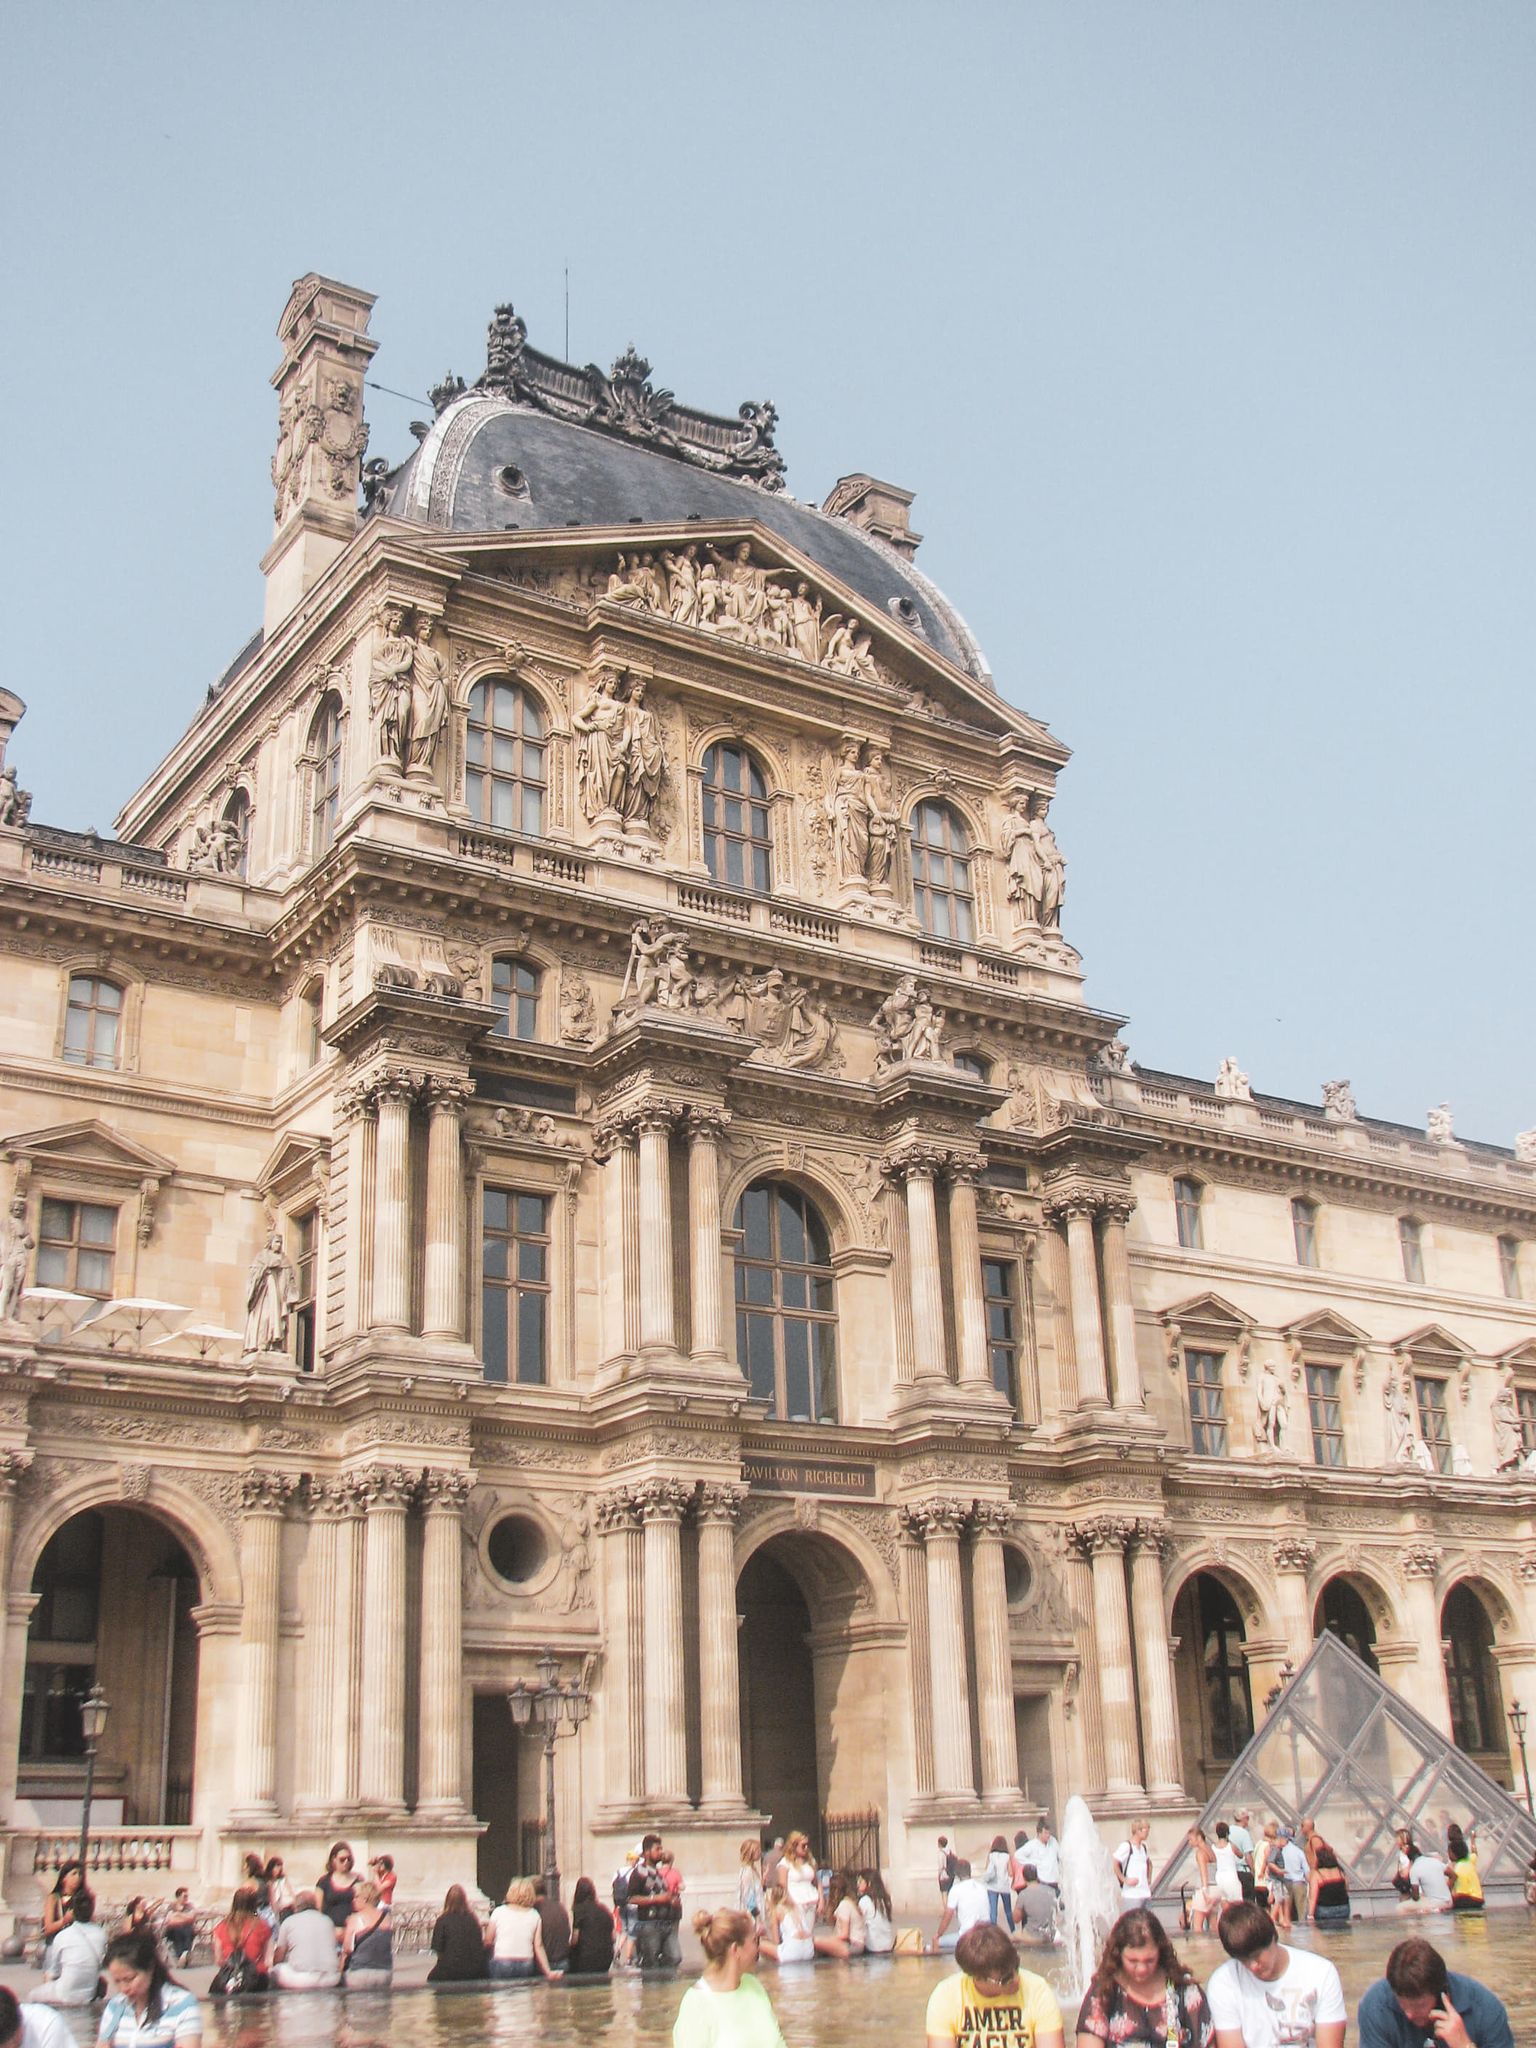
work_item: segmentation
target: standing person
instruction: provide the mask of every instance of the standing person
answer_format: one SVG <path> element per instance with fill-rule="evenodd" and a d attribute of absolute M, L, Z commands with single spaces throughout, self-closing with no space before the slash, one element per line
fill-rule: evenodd
<path fill-rule="evenodd" d="M 544 1952 L 541 1919 L 534 1906 L 534 1887 L 530 1879 L 517 1879 L 509 1886 L 504 1903 L 493 1910 L 485 1941 L 490 1953 L 488 1974 L 494 1982 L 542 1975 L 551 1982 L 559 1980 Z"/>
<path fill-rule="evenodd" d="M 677 1925 L 681 1907 L 674 1912 L 674 1899 L 666 1880 L 661 1836 L 651 1832 L 642 1839 L 641 1856 L 629 1874 L 626 1899 L 634 1914 L 636 1958 L 642 1967 L 679 1967 L 681 1959 Z"/>
<path fill-rule="evenodd" d="M 195 1941 L 198 1916 L 186 1887 L 177 1887 L 161 1925 L 161 1936 L 179 1964 L 185 1965 Z"/>
<path fill-rule="evenodd" d="M 859 1871 L 856 1882 L 858 1910 L 865 1924 L 865 1947 L 868 1954 L 890 1954 L 894 1948 L 895 1935 L 892 1903 L 887 1889 L 878 1871 L 873 1868 Z"/>
<path fill-rule="evenodd" d="M 245 1882 L 235 1890 L 229 1910 L 212 1931 L 212 1945 L 216 1967 L 210 1991 L 218 1995 L 263 1991 L 268 1985 L 272 1931 L 259 1907 L 257 1887 Z"/>
<path fill-rule="evenodd" d="M 370 1859 L 369 1868 L 381 1904 L 391 1908 L 398 1880 L 393 1857 L 386 1853 L 381 1853 Z"/>
<path fill-rule="evenodd" d="M 569 1976 L 605 1975 L 610 1971 L 614 1956 L 614 1917 L 599 1901 L 592 1880 L 586 1876 L 579 1878 L 574 1889 L 571 1916 L 571 1938 L 566 1970 Z"/>
<path fill-rule="evenodd" d="M 1255 1841 L 1249 1827 L 1250 1813 L 1247 1808 L 1234 1810 L 1229 1830 L 1230 1841 L 1236 1856 L 1241 1893 L 1244 1898 L 1262 1897 L 1253 1874 L 1253 1861 L 1255 1850 Z"/>
<path fill-rule="evenodd" d="M 566 1967 L 571 1941 L 571 1921 L 558 1895 L 551 1896 L 547 1879 L 541 1875 L 534 1879 L 534 1904 L 540 1918 L 545 1953 L 551 1969 L 563 1971 Z"/>
<path fill-rule="evenodd" d="M 153 1937 L 142 1932 L 117 1936 L 106 1950 L 106 1973 L 112 1991 L 103 2010 L 97 2033 L 98 2048 L 200 2048 L 203 2030 L 201 2010 L 195 1995 L 170 1976 Z"/>
<path fill-rule="evenodd" d="M 982 1884 L 973 1877 L 970 1862 L 957 1858 L 956 1872 L 935 1937 L 935 1949 L 952 1948 L 958 1950 L 958 1943 L 970 1929 L 989 1920 L 988 1894 Z"/>
<path fill-rule="evenodd" d="M 73 1899 L 84 1885 L 84 1866 L 77 1860 L 69 1859 L 59 1867 L 54 1886 L 44 1899 L 43 1912 L 43 1934 L 46 1941 L 51 1941 L 73 1917 Z"/>
<path fill-rule="evenodd" d="M 1216 2032 L 1216 2048 L 1343 2048 L 1347 2015 L 1340 1975 L 1332 1962 L 1308 1950 L 1281 1945 L 1269 1916 L 1256 1904 L 1244 1902 L 1226 1907 L 1218 1925 L 1218 1934 L 1230 1960 L 1213 1972 L 1206 1993 Z"/>
<path fill-rule="evenodd" d="M 1290 1914 L 1293 1922 L 1305 1921 L 1308 1907 L 1310 1870 L 1306 1855 L 1294 1837 L 1283 1833 L 1281 1840 L 1281 1870 L 1286 1885 Z"/>
<path fill-rule="evenodd" d="M 1148 2048 L 1210 2048 L 1215 2034 L 1207 2002 L 1196 1980 L 1179 1959 L 1160 1920 L 1146 1908 L 1138 1908 L 1122 1915 L 1111 1929 L 1076 2021 L 1076 2048 L 1093 2048 L 1096 2043 L 1146 2043 Z"/>
<path fill-rule="evenodd" d="M 339 1930 L 344 1927 L 353 1910 L 355 1892 L 360 1881 L 355 1872 L 355 1860 L 350 1845 L 342 1841 L 334 1844 L 329 1851 L 326 1869 L 316 1886 L 320 1907 Z"/>
<path fill-rule="evenodd" d="M 1223 1821 L 1215 1825 L 1214 1868 L 1215 1881 L 1226 1903 L 1236 1902 L 1245 1896 L 1241 1878 L 1242 1874 L 1237 1851 L 1231 1841 L 1229 1824 Z"/>
<path fill-rule="evenodd" d="M 743 1840 L 740 1849 L 737 1910 L 746 1913 L 761 1926 L 763 1897 L 763 1874 L 761 1864 L 761 1846 L 756 1837 Z"/>
<path fill-rule="evenodd" d="M 390 1908 L 380 1899 L 376 1885 L 370 1879 L 357 1884 L 354 1895 L 354 1909 L 345 1926 L 342 1939 L 342 1970 L 347 1987 L 358 1989 L 388 1989 L 392 1981 L 392 1922 Z"/>
<path fill-rule="evenodd" d="M 1197 1868 L 1197 1880 L 1189 1900 L 1189 1920 L 1191 1932 L 1208 1932 L 1211 1918 L 1228 1902 L 1217 1882 L 1216 1857 L 1203 1829 L 1196 1825 L 1188 1830 L 1187 1840 L 1193 1852 Z"/>
<path fill-rule="evenodd" d="M 951 2044 L 986 2042 L 988 2048 L 1064 2048 L 1063 2020 L 1055 1996 L 1043 1978 L 1021 1969 L 1011 1941 L 1002 1929 L 985 1922 L 968 1930 L 955 1949 L 958 1973 L 941 1981 L 929 1998 L 925 2024 L 926 2048 L 951 2048 Z"/>
<path fill-rule="evenodd" d="M 787 1838 L 782 1863 L 785 1896 L 796 1917 L 800 1932 L 815 1941 L 815 1926 L 822 1899 L 817 1870 L 808 1836 L 801 1831 L 792 1831 Z"/>
<path fill-rule="evenodd" d="M 1478 1872 L 1475 1848 L 1454 1822 L 1447 1831 L 1447 1874 L 1450 1885 L 1452 1911 L 1458 1913 L 1482 1913 L 1484 1909 L 1484 1896 Z"/>
<path fill-rule="evenodd" d="M 1384 1978 L 1371 1985 L 1361 1999 L 1357 2013 L 1360 2048 L 1421 2048 L 1428 2041 L 1444 2044 L 1444 2048 L 1515 2048 L 1507 2010 L 1496 1996 L 1477 1980 L 1448 1970 L 1442 1956 L 1423 1938 L 1411 1938 L 1397 1945 L 1388 1956 Z"/>
<path fill-rule="evenodd" d="M 1006 1838 L 999 1834 L 993 1839 L 987 1860 L 984 1881 L 988 1896 L 990 1918 L 993 1924 L 997 1923 L 1000 1914 L 1005 1918 L 1010 1934 L 1015 1927 L 1012 1903 L 1012 1864 Z"/>
<path fill-rule="evenodd" d="M 1122 1903 L 1126 1909 L 1146 1904 L 1150 1899 L 1151 1854 L 1148 1845 L 1150 1824 L 1144 1820 L 1131 1825 L 1128 1836 L 1115 1850 L 1113 1859 L 1116 1876 L 1121 1888 Z"/>
<path fill-rule="evenodd" d="M 1347 1882 L 1334 1850 L 1325 1842 L 1319 1845 L 1317 1864 L 1309 1880 L 1309 1910 L 1312 1921 L 1317 1925 L 1348 1924 L 1351 1918 L 1351 1907 Z"/>
<path fill-rule="evenodd" d="M 66 2007 L 83 2007 L 95 2002 L 107 1944 L 106 1932 L 94 1919 L 94 1895 L 82 1886 L 70 1896 L 71 1914 L 50 1943 L 45 1957 L 48 1980 L 33 1993 L 37 2003 Z"/>
<path fill-rule="evenodd" d="M 318 1892 L 305 1890 L 296 1894 L 295 1908 L 278 1931 L 271 1958 L 271 1982 L 280 1989 L 297 1991 L 334 1988 L 340 1982 L 339 1931 L 331 1917 L 320 1909 Z"/>
<path fill-rule="evenodd" d="M 942 1834 L 937 1837 L 938 1860 L 937 1881 L 942 1906 L 947 1906 L 949 1894 L 956 1875 L 957 1858 L 950 1847 L 948 1837 Z"/>
<path fill-rule="evenodd" d="M 434 1924 L 430 1944 L 435 1960 L 427 1979 L 428 1983 L 484 1980 L 487 1973 L 487 1959 L 483 1929 L 477 1915 L 470 1908 L 465 1890 L 461 1885 L 453 1885 L 447 1890 L 443 1909 Z"/>
<path fill-rule="evenodd" d="M 673 2029 L 673 2048 L 786 2048 L 769 1996 L 755 1975 L 760 1942 L 757 1925 L 746 1913 L 724 1909 L 696 1914 L 692 1926 L 706 1957 L 703 1972 L 684 1994 Z"/>
<path fill-rule="evenodd" d="M 1049 1886 L 1059 1894 L 1060 1886 L 1060 1843 L 1050 1829 L 1047 1819 L 1043 1814 L 1037 1822 L 1034 1839 L 1029 1845 L 1028 1858 L 1020 1857 L 1021 1865 L 1026 1860 L 1033 1865 L 1040 1882 Z"/>

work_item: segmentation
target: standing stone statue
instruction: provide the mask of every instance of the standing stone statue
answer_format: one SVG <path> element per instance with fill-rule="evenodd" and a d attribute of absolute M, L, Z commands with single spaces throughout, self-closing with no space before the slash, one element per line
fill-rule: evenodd
<path fill-rule="evenodd" d="M 244 1348 L 246 1354 L 279 1351 L 285 1349 L 289 1312 L 296 1289 L 296 1274 L 286 1258 L 281 1233 L 274 1232 L 252 1263 L 248 1277 Z"/>
<path fill-rule="evenodd" d="M 1010 899 L 1018 904 L 1023 921 L 1043 927 L 1059 927 L 1065 884 L 1065 862 L 1054 835 L 1045 820 L 1046 798 L 1038 792 L 1014 797 L 1001 835 L 1009 870 L 1008 891 Z"/>
<path fill-rule="evenodd" d="M 19 1219 L 13 1218 L 8 1224 L 0 1255 L 0 1322 L 15 1321 L 25 1286 L 30 1256 L 34 1248 L 34 1238 L 21 1227 Z"/>
<path fill-rule="evenodd" d="M 868 845 L 865 862 L 865 872 L 872 889 L 888 891 L 894 859 L 899 816 L 884 765 L 884 750 L 871 742 L 866 751 L 867 760 L 864 772 L 864 793 L 868 816 Z"/>
<path fill-rule="evenodd" d="M 665 761 L 660 724 L 655 714 L 645 702 L 646 685 L 643 678 L 633 678 L 625 704 L 619 759 L 621 773 L 616 792 L 616 807 L 625 823 L 650 827 L 663 780 Z"/>
<path fill-rule="evenodd" d="M 1494 1468 L 1497 1473 L 1520 1468 L 1524 1446 L 1518 1403 L 1511 1374 L 1507 1369 L 1502 1375 L 1491 1405 Z"/>
<path fill-rule="evenodd" d="M 1396 1464 L 1411 1464 L 1416 1462 L 1417 1436 L 1414 1415 L 1400 1376 L 1395 1370 L 1388 1374 L 1384 1398 L 1387 1426 L 1387 1449 L 1389 1461 Z"/>
<path fill-rule="evenodd" d="M 447 663 L 432 646 L 433 620 L 423 616 L 417 623 L 409 690 L 409 732 L 405 758 L 406 774 L 418 779 L 429 778 L 440 737 L 447 719 L 450 698 Z"/>
<path fill-rule="evenodd" d="M 1261 1370 L 1255 1391 L 1257 1415 L 1257 1439 L 1261 1447 L 1278 1451 L 1282 1449 L 1289 1419 L 1289 1397 L 1283 1378 L 1267 1360 Z"/>
<path fill-rule="evenodd" d="M 624 779 L 623 754 L 627 712 L 618 694 L 618 676 L 606 670 L 597 677 L 590 700 L 571 720 L 577 739 L 577 787 L 585 813 L 594 822 L 608 814 L 617 814 Z"/>
<path fill-rule="evenodd" d="M 385 635 L 373 655 L 369 684 L 370 713 L 375 722 L 381 763 L 403 775 L 408 760 L 411 705 L 411 678 L 416 652 L 413 642 L 403 632 L 404 614 L 401 607 L 388 605 L 381 616 Z"/>

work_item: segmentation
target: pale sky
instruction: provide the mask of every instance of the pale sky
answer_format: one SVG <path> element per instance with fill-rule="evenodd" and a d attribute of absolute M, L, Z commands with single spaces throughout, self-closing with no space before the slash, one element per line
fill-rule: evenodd
<path fill-rule="evenodd" d="M 457 6 L 54 0 L 4 14 L 0 335 L 11 434 L 1 536 L 10 582 L 4 682 L 30 704 L 11 752 L 40 822 L 105 830 L 261 617 L 259 559 L 269 535 L 277 320 L 292 280 L 312 268 L 376 292 L 377 381 L 419 395 L 448 368 L 477 376 L 491 307 L 510 298 L 539 346 L 559 354 L 568 266 L 572 356 L 606 365 L 631 340 L 683 400 L 717 410 L 771 396 L 794 494 L 818 502 L 841 473 L 864 469 L 916 490 L 921 565 L 969 618 L 1004 692 L 1074 748 L 1051 819 L 1070 862 L 1065 931 L 1086 956 L 1089 1000 L 1125 1012 L 1140 1062 L 1206 1076 L 1230 1052 L 1261 1089 L 1316 1102 L 1323 1079 L 1351 1077 L 1363 1112 L 1414 1122 L 1447 1098 L 1462 1134 L 1503 1143 L 1536 1122 L 1531 919 L 1536 388 L 1536 8 L 1487 0 L 952 4 Z M 402 459 L 420 406 L 370 390 L 371 453 Z"/>

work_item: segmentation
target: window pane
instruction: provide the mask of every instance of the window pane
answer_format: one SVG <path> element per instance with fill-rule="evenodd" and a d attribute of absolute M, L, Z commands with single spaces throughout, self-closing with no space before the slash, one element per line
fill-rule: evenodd
<path fill-rule="evenodd" d="M 774 1366 L 773 1323 L 769 1316 L 751 1315 L 741 1319 L 747 1324 L 748 1344 L 747 1371 L 753 1396 L 774 1404 L 776 1395 Z"/>
<path fill-rule="evenodd" d="M 517 1228 L 521 1233 L 545 1234 L 547 1221 L 547 1199 L 541 1196 L 529 1195 L 519 1195 L 517 1199 Z"/>
<path fill-rule="evenodd" d="M 492 1383 L 506 1383 L 508 1376 L 507 1329 L 507 1293 L 501 1288 L 487 1286 L 482 1291 L 482 1352 L 485 1378 Z"/>
<path fill-rule="evenodd" d="M 546 1318 L 547 1296 L 542 1293 L 522 1293 L 519 1298 L 518 1313 L 518 1381 L 524 1384 L 542 1384 L 546 1377 Z"/>
<path fill-rule="evenodd" d="M 110 1293 L 112 1277 L 112 1259 L 110 1253 L 81 1251 L 77 1259 L 75 1284 L 79 1291 L 106 1295 Z"/>
<path fill-rule="evenodd" d="M 809 1336 L 808 1325 L 796 1319 L 786 1319 L 783 1325 L 785 1360 L 785 1414 L 789 1420 L 814 1420 L 811 1396 Z"/>
<path fill-rule="evenodd" d="M 68 1253 L 61 1248 L 44 1244 L 39 1247 L 36 1257 L 36 1285 L 66 1288 L 70 1277 Z"/>
<path fill-rule="evenodd" d="M 114 1209 L 102 1205 L 86 1204 L 80 1208 L 82 1241 L 90 1244 L 111 1246 L 114 1242 L 116 1213 Z"/>
<path fill-rule="evenodd" d="M 519 1280 L 542 1282 L 546 1277 L 546 1246 L 543 1242 L 520 1239 L 517 1246 L 518 1256 L 517 1271 Z"/>
<path fill-rule="evenodd" d="M 525 784 L 523 790 L 523 807 L 522 830 L 532 836 L 542 835 L 543 800 L 541 791 Z"/>
<path fill-rule="evenodd" d="M 41 1204 L 40 1221 L 41 1236 L 46 1240 L 71 1239 L 74 1234 L 72 1205 L 45 1198 Z"/>
<path fill-rule="evenodd" d="M 738 1228 L 744 1232 L 744 1249 L 748 1256 L 755 1259 L 771 1259 L 773 1255 L 770 1218 L 771 1214 L 770 1195 L 766 1188 L 759 1187 L 748 1190 L 742 1199 L 738 1213 Z"/>
<path fill-rule="evenodd" d="M 807 1250 L 800 1206 L 794 1195 L 788 1191 L 781 1190 L 778 1197 L 777 1212 L 780 1258 L 787 1262 L 805 1263 Z"/>

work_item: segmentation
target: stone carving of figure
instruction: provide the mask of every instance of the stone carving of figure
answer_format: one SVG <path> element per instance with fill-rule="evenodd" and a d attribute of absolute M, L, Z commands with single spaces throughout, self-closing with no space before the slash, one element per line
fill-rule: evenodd
<path fill-rule="evenodd" d="M 370 672 L 369 691 L 370 713 L 376 723 L 380 760 L 403 774 L 408 760 L 411 707 L 411 677 L 416 655 L 415 643 L 403 634 L 403 609 L 386 605 L 383 615 L 384 636 L 374 654 Z"/>
<path fill-rule="evenodd" d="M 827 624 L 829 628 L 821 659 L 822 665 L 835 672 L 871 681 L 878 680 L 878 671 L 874 662 L 869 635 L 861 630 L 860 620 L 853 615 L 843 620 L 835 615 Z"/>
<path fill-rule="evenodd" d="M 1428 1443 L 1421 1438 L 1415 1437 L 1412 1445 L 1410 1461 L 1420 1470 L 1430 1475 L 1434 1475 L 1439 1471 L 1434 1455 Z"/>
<path fill-rule="evenodd" d="M 1242 1101 L 1252 1101 L 1248 1075 L 1242 1070 L 1234 1057 L 1228 1056 L 1221 1061 L 1214 1082 L 1214 1092 L 1218 1098 Z"/>
<path fill-rule="evenodd" d="M 1261 1369 L 1255 1391 L 1257 1418 L 1257 1440 L 1261 1446 L 1278 1451 L 1282 1449 L 1289 1419 L 1289 1397 L 1284 1381 L 1271 1362 L 1266 1361 Z"/>
<path fill-rule="evenodd" d="M 1528 1164 L 1536 1164 L 1536 1128 L 1516 1134 L 1514 1145 L 1514 1151 L 1517 1162 Z"/>
<path fill-rule="evenodd" d="M 449 707 L 449 688 L 447 662 L 431 645 L 433 622 L 425 617 L 418 620 L 409 693 L 409 734 L 406 762 L 406 772 L 417 779 L 429 777 Z"/>
<path fill-rule="evenodd" d="M 568 1613 L 592 1606 L 590 1523 L 585 1505 L 579 1507 L 563 1533 L 562 1540 L 565 1587 L 562 1610 Z"/>
<path fill-rule="evenodd" d="M 34 1248 L 34 1238 L 22 1228 L 18 1219 L 13 1218 L 8 1224 L 0 1257 L 0 1322 L 15 1321 L 26 1281 L 30 1255 Z"/>
<path fill-rule="evenodd" d="M 909 975 L 902 978 L 895 989 L 878 1007 L 871 1022 L 878 1041 L 876 1060 L 876 1073 L 899 1061 L 915 1060 L 938 1061 L 942 1056 L 943 1011 L 934 1007 L 931 991 Z"/>
<path fill-rule="evenodd" d="M 663 550 L 661 559 L 668 576 L 668 610 L 673 620 L 686 626 L 698 623 L 699 597 L 699 550 L 697 544 L 690 544 L 678 554 Z"/>
<path fill-rule="evenodd" d="M 186 866 L 189 872 L 211 874 L 223 873 L 223 849 L 219 835 L 209 821 L 201 820 L 195 825 L 186 856 Z"/>
<path fill-rule="evenodd" d="M 709 551 L 719 565 L 721 580 L 721 612 L 715 624 L 721 636 L 738 639 L 749 645 L 759 644 L 764 636 L 764 626 L 768 611 L 768 571 L 752 565 L 750 544 L 744 541 L 738 544 L 729 557 L 722 557 L 712 547 Z"/>
<path fill-rule="evenodd" d="M 285 1255 L 281 1234 L 274 1232 L 251 1265 L 248 1276 L 244 1347 L 246 1353 L 281 1351 L 285 1345 L 289 1312 L 296 1285 L 296 1276 Z"/>
<path fill-rule="evenodd" d="M 825 808 L 832 830 L 833 851 L 839 880 L 845 883 L 860 883 L 868 880 L 870 833 L 869 789 L 860 762 L 861 744 L 856 738 L 845 738 L 840 745 L 838 763 L 830 778 Z"/>
<path fill-rule="evenodd" d="M 1045 817 L 1047 799 L 1038 792 L 1014 797 L 1002 833 L 1002 843 L 1009 870 L 1008 893 L 1011 900 L 1019 904 L 1024 921 L 1044 927 L 1059 927 L 1065 882 L 1065 861 Z"/>
<path fill-rule="evenodd" d="M 1387 1448 L 1389 1461 L 1395 1464 L 1410 1464 L 1416 1461 L 1417 1436 L 1413 1411 L 1400 1375 L 1394 1371 L 1388 1374 L 1384 1398 L 1387 1426 Z"/>
<path fill-rule="evenodd" d="M 561 974 L 559 1002 L 559 1034 L 564 1043 L 581 1045 L 592 1043 L 597 1034 L 597 1017 L 589 986 L 584 977 L 568 967 Z"/>
<path fill-rule="evenodd" d="M 1321 1092 L 1325 1118 L 1330 1121 L 1353 1122 L 1357 1120 L 1357 1112 L 1354 1094 L 1348 1080 L 1337 1080 L 1323 1083 Z"/>
<path fill-rule="evenodd" d="M 868 819 L 868 844 L 865 862 L 865 873 L 872 887 L 888 890 L 894 857 L 899 816 L 885 769 L 883 749 L 872 743 L 867 750 L 867 764 L 864 771 L 864 790 Z"/>
<path fill-rule="evenodd" d="M 6 766 L 0 773 L 0 826 L 18 828 L 26 824 L 30 813 L 32 794 L 20 790 L 17 785 L 17 772 L 13 766 Z"/>
<path fill-rule="evenodd" d="M 610 670 L 598 674 L 590 701 L 571 720 L 577 739 L 577 789 L 587 816 L 595 821 L 606 814 L 617 813 L 624 780 L 623 753 L 627 715 L 626 705 L 618 695 L 618 677 Z"/>
<path fill-rule="evenodd" d="M 706 560 L 701 564 L 698 575 L 697 596 L 697 623 L 702 627 L 713 629 L 720 614 L 723 598 L 722 584 L 715 560 Z"/>
<path fill-rule="evenodd" d="M 821 598 L 812 599 L 807 583 L 802 580 L 797 583 L 794 594 L 788 601 L 792 650 L 801 659 L 812 664 L 819 664 L 821 652 L 822 622 Z"/>
<path fill-rule="evenodd" d="M 665 762 L 661 728 L 655 714 L 645 702 L 646 685 L 642 678 L 632 679 L 624 708 L 624 721 L 620 743 L 620 762 L 622 777 L 618 787 L 616 807 L 625 822 L 649 826 L 659 797 Z"/>
<path fill-rule="evenodd" d="M 757 1039 L 765 1056 L 779 1066 L 801 1069 L 816 1067 L 834 1051 L 837 1027 L 828 1009 L 800 984 L 787 978 L 782 969 L 774 968 L 758 978 L 737 977 L 719 1007 L 728 1022 Z"/>
<path fill-rule="evenodd" d="M 1511 1373 L 1506 1370 L 1502 1375 L 1491 1405 L 1494 1466 L 1496 1473 L 1518 1469 L 1524 1449 L 1518 1404 Z"/>
<path fill-rule="evenodd" d="M 1451 1445 L 1451 1468 L 1452 1476 L 1467 1478 L 1475 1477 L 1476 1473 L 1470 1453 L 1464 1444 L 1457 1442 Z"/>
<path fill-rule="evenodd" d="M 911 1060 L 938 1061 L 942 1058 L 942 1041 L 946 1013 L 933 1004 L 930 991 L 923 986 L 917 992 L 907 1044 L 906 1057 Z"/>
<path fill-rule="evenodd" d="M 661 919 L 641 919 L 632 930 L 631 951 L 615 1014 L 627 1014 L 632 1010 L 649 1007 L 678 1011 L 692 1010 L 697 1004 L 697 978 L 689 968 L 686 941 Z"/>
<path fill-rule="evenodd" d="M 637 555 L 630 557 L 621 552 L 618 557 L 618 568 L 610 575 L 605 596 L 611 602 L 648 607 L 650 600 L 650 584 L 640 576 L 642 557 Z"/>
<path fill-rule="evenodd" d="M 1442 1103 L 1427 1112 L 1426 1133 L 1429 1142 L 1439 1145 L 1448 1145 L 1454 1143 L 1453 1114 L 1449 1103 Z"/>

